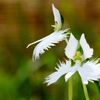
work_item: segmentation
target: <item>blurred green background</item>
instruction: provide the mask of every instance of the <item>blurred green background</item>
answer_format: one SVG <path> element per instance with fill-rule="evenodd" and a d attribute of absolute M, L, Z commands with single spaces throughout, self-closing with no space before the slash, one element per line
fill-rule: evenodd
<path fill-rule="evenodd" d="M 65 59 L 64 55 L 64 51 L 65 43 L 63 42 L 54 47 L 42 55 L 40 59 L 34 62 L 32 62 L 32 54 L 33 48 L 36 46 L 31 46 L 30 48 L 26 49 L 26 47 L 29 43 L 41 38 L 49 34 L 53 31 L 51 25 L 54 24 L 53 15 L 51 5 L 53 2 L 58 9 L 59 9 L 65 20 L 64 27 L 70 27 L 72 32 L 73 32 L 76 37 L 79 38 L 82 33 L 85 33 L 88 42 L 94 49 L 94 57 L 100 57 L 100 0 L 0 0 L 0 100 L 68 100 L 68 83 L 65 83 L 64 78 L 63 76 L 57 83 L 56 83 L 48 87 L 44 83 L 43 85 L 44 79 L 45 77 L 54 71 L 54 68 L 59 61 L 59 60 L 63 61 Z M 85 99 L 82 86 L 80 79 L 80 78 L 77 73 L 72 77 L 74 83 L 73 86 L 73 100 L 85 100 Z M 90 82 L 87 86 L 89 92 L 90 100 L 100 100 L 100 84 L 99 82 L 95 82 L 95 84 L 91 83 Z"/>

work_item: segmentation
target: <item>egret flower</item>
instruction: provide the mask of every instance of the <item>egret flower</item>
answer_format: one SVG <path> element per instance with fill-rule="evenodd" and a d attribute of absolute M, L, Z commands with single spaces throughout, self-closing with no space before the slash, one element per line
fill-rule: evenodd
<path fill-rule="evenodd" d="M 45 52 L 47 50 L 53 46 L 55 46 L 55 44 L 60 42 L 61 41 L 65 40 L 67 36 L 68 32 L 68 30 L 70 29 L 67 29 L 63 30 L 62 27 L 63 21 L 62 23 L 61 15 L 58 9 L 57 10 L 53 4 L 52 3 L 52 8 L 54 16 L 55 25 L 52 25 L 53 28 L 54 26 L 54 32 L 47 36 L 41 39 L 29 44 L 27 47 L 27 48 L 32 45 L 38 43 L 35 48 L 33 52 L 33 57 L 32 57 L 34 61 L 35 58 L 35 60 L 39 58 L 39 56 Z M 67 31 L 67 34 L 64 33 L 66 33 Z"/>
<path fill-rule="evenodd" d="M 91 58 L 93 54 L 93 49 L 91 48 L 90 47 L 85 38 L 84 34 L 82 34 L 79 43 L 78 41 L 71 33 L 69 40 L 65 49 L 65 53 L 66 55 L 69 59 L 68 62 L 66 59 L 66 63 L 60 63 L 60 66 L 59 64 L 57 70 L 46 78 L 45 82 L 49 85 L 50 85 L 56 82 L 61 76 L 65 75 L 65 81 L 66 81 L 76 72 L 78 72 L 82 80 L 83 85 L 84 84 L 88 84 L 89 80 L 90 82 L 97 81 L 99 78 L 100 80 L 100 66 L 99 59 L 95 60 L 86 60 L 87 58 Z M 74 63 L 73 65 L 72 63 L 72 59 Z M 81 50 L 83 51 L 79 51 L 79 50 L 83 49 Z M 81 49 L 80 48 L 81 46 Z"/>

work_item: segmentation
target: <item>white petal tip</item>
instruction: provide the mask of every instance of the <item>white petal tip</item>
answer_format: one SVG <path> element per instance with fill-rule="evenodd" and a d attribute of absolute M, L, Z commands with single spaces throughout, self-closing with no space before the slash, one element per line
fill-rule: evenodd
<path fill-rule="evenodd" d="M 68 79 L 71 77 L 71 73 L 70 75 L 69 73 L 65 75 L 65 80 L 67 83 Z"/>
<path fill-rule="evenodd" d="M 45 80 L 46 81 L 42 82 L 48 86 L 49 86 L 51 85 L 47 82 L 46 78 Z"/>
<path fill-rule="evenodd" d="M 28 48 L 33 45 L 37 43 L 42 41 L 44 38 L 40 39 L 36 41 L 29 44 L 26 48 Z"/>
<path fill-rule="evenodd" d="M 60 12 L 59 11 L 54 5 L 55 4 L 52 4 L 52 8 L 54 16 L 55 23 L 56 22 L 58 23 L 56 24 L 62 25 Z"/>
<path fill-rule="evenodd" d="M 86 85 L 88 84 L 88 81 L 84 82 L 82 83 Z"/>
<path fill-rule="evenodd" d="M 52 2 L 52 8 L 55 8 L 54 4 Z"/>
<path fill-rule="evenodd" d="M 93 56 L 93 49 L 91 48 L 90 47 L 86 40 L 85 36 L 86 35 L 82 34 L 80 40 L 80 44 L 83 50 L 84 56 L 85 59 L 90 58 Z"/>
<path fill-rule="evenodd" d="M 39 59 L 39 57 L 34 56 L 33 58 L 32 56 L 32 61 L 35 61 Z"/>
<path fill-rule="evenodd" d="M 29 48 L 31 46 L 29 45 L 25 48 Z"/>
<path fill-rule="evenodd" d="M 34 44 L 36 43 L 33 42 L 29 44 L 26 48 L 28 48 Z"/>
<path fill-rule="evenodd" d="M 54 83 L 50 82 L 51 81 L 47 79 L 49 78 L 45 78 L 44 84 L 48 85 L 46 86 L 50 86 L 50 85 Z"/>

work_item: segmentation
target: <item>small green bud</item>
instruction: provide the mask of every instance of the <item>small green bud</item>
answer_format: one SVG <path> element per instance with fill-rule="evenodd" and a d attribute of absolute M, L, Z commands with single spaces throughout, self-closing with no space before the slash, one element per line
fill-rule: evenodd
<path fill-rule="evenodd" d="M 54 27 L 54 31 L 58 31 L 61 30 L 62 26 L 63 25 L 59 24 L 55 23 L 55 25 L 52 25 L 50 26 Z"/>

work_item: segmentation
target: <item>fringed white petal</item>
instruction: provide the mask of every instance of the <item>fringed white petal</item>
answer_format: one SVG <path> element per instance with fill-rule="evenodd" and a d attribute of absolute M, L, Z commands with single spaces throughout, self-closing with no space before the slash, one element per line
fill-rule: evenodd
<path fill-rule="evenodd" d="M 34 50 L 33 53 L 33 58 L 32 56 L 33 60 L 34 60 L 38 59 L 40 55 L 41 54 L 42 54 L 47 50 L 53 46 L 55 46 L 55 43 L 58 43 L 66 38 L 66 34 L 63 33 L 67 32 L 67 28 L 66 30 L 62 30 L 57 32 L 54 32 L 51 34 L 40 40 L 42 41 L 38 44 L 37 45 Z"/>
<path fill-rule="evenodd" d="M 56 82 L 61 76 L 65 74 L 70 70 L 71 62 L 72 61 L 66 61 L 66 63 L 60 63 L 60 66 L 59 64 L 57 69 L 56 67 L 56 71 L 48 76 L 45 81 L 46 84 L 47 82 L 47 85 L 50 85 Z"/>
<path fill-rule="evenodd" d="M 73 58 L 75 55 L 78 45 L 78 40 L 72 35 L 74 34 L 71 34 L 69 40 L 65 49 L 65 54 L 68 58 L 73 59 Z"/>
<path fill-rule="evenodd" d="M 61 16 L 59 10 L 55 8 L 54 4 L 52 4 L 52 8 L 54 16 L 55 23 L 60 24 L 58 25 L 62 25 Z"/>
<path fill-rule="evenodd" d="M 88 62 L 88 66 L 91 68 L 92 72 L 91 76 L 92 80 L 96 80 L 100 79 L 100 63 L 98 63 L 99 60 L 98 59 L 95 61 L 90 61 Z"/>
<path fill-rule="evenodd" d="M 93 54 L 93 49 L 91 48 L 90 47 L 85 38 L 84 34 L 82 34 L 80 40 L 80 44 L 83 50 L 84 59 L 91 58 Z"/>
<path fill-rule="evenodd" d="M 84 84 L 88 84 L 88 77 L 91 72 L 88 67 L 85 68 L 79 67 L 78 70 L 80 76 L 82 80 L 83 85 Z"/>
<path fill-rule="evenodd" d="M 83 84 L 88 84 L 89 80 L 91 82 L 96 81 L 100 79 L 100 62 L 99 64 L 97 60 L 95 61 L 89 61 L 84 64 L 83 65 L 83 66 L 78 69 L 78 71 L 81 77 Z"/>

